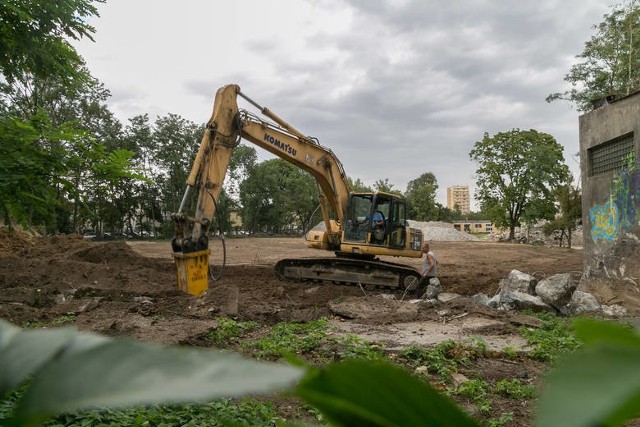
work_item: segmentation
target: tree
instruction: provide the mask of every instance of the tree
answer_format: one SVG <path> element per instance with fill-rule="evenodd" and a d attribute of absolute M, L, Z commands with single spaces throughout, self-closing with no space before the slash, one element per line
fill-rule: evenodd
<path fill-rule="evenodd" d="M 426 172 L 419 177 L 409 182 L 407 186 L 406 197 L 409 207 L 409 217 L 419 221 L 427 221 L 440 219 L 440 211 L 435 200 L 436 192 L 438 188 L 437 180 L 434 174 L 430 172 Z"/>
<path fill-rule="evenodd" d="M 79 169 L 83 171 L 81 179 L 84 189 L 100 189 L 100 194 L 105 194 L 112 189 L 117 181 L 123 178 L 136 176 L 130 166 L 129 160 L 133 154 L 125 150 L 116 150 L 107 152 L 104 146 L 98 143 L 87 133 L 79 132 L 69 124 L 53 127 L 45 114 L 40 114 L 32 117 L 27 121 L 10 117 L 0 117 L 0 168 L 3 172 L 0 181 L 0 206 L 6 224 L 14 220 L 25 226 L 34 225 L 43 225 L 48 232 L 69 232 L 73 230 L 61 229 L 57 225 L 69 223 L 56 217 L 60 210 L 68 216 L 68 204 L 77 192 L 77 185 L 70 172 Z"/>
<path fill-rule="evenodd" d="M 402 195 L 402 191 L 393 189 L 394 185 L 390 183 L 388 178 L 383 179 L 385 180 L 380 179 L 376 180 L 376 181 L 373 185 L 373 187 L 376 191 L 389 193 L 391 194 Z"/>
<path fill-rule="evenodd" d="M 307 229 L 309 219 L 318 204 L 318 192 L 316 183 L 312 176 L 303 170 L 281 159 L 272 159 L 261 163 L 252 168 L 248 177 L 240 186 L 241 215 L 244 223 L 251 232 L 264 231 L 279 233 L 287 229 Z"/>
<path fill-rule="evenodd" d="M 17 219 L 25 225 L 44 225 L 48 232 L 68 232 L 74 230 L 80 206 L 86 206 L 89 199 L 108 201 L 87 191 L 99 189 L 112 191 L 113 187 L 124 176 L 133 177 L 128 160 L 133 153 L 123 150 L 115 141 L 119 139 L 121 127 L 103 103 L 109 95 L 102 85 L 91 77 L 82 59 L 71 45 L 69 39 L 91 38 L 95 30 L 87 23 L 98 13 L 94 4 L 103 0 L 62 0 L 54 2 L 44 2 L 32 0 L 9 0 L 0 3 L 0 111 L 3 131 L 0 140 L 6 174 L 4 192 L 9 198 L 3 204 L 5 220 Z"/>
<path fill-rule="evenodd" d="M 153 143 L 153 131 L 147 114 L 142 114 L 129 119 L 129 124 L 124 131 L 123 142 L 126 147 L 136 153 L 134 163 L 140 170 L 146 181 L 128 181 L 124 191 L 130 195 L 129 207 L 126 211 L 127 218 L 126 227 L 129 234 L 138 233 L 142 234 L 146 231 L 153 231 L 155 236 L 155 221 L 162 220 L 161 214 L 158 203 L 160 193 L 158 188 L 151 180 L 152 173 L 150 160 Z M 133 222 L 135 217 L 135 227 Z"/>
<path fill-rule="evenodd" d="M 56 198 L 55 187 L 51 185 L 50 176 L 60 176 L 65 166 L 60 158 L 52 156 L 35 142 L 44 139 L 48 140 L 69 139 L 73 134 L 60 134 L 50 127 L 45 117 L 39 116 L 28 122 L 9 117 L 0 117 L 0 168 L 2 172 L 0 180 L 0 207 L 5 224 L 10 225 L 12 220 L 24 225 L 31 224 L 34 215 L 38 215 L 41 224 L 51 224 L 53 211 L 51 208 L 56 205 Z"/>
<path fill-rule="evenodd" d="M 564 163 L 562 148 L 551 135 L 533 130 L 524 131 L 519 128 L 489 136 L 487 132 L 481 141 L 476 142 L 470 154 L 470 158 L 478 163 L 479 167 L 476 172 L 477 184 L 476 197 L 491 220 L 500 227 L 509 227 L 509 239 L 513 240 L 515 236 L 515 228 L 520 225 L 520 221 L 525 213 L 528 220 L 532 221 L 553 212 L 554 190 L 568 178 L 568 168 Z"/>
<path fill-rule="evenodd" d="M 543 231 L 547 236 L 560 229 L 559 246 L 563 247 L 563 242 L 566 238 L 568 248 L 571 248 L 572 242 L 572 231 L 575 229 L 582 217 L 582 203 L 580 189 L 572 187 L 570 183 L 566 183 L 556 189 L 556 195 L 558 203 L 559 215 L 543 227 Z"/>
<path fill-rule="evenodd" d="M 445 222 L 454 222 L 460 219 L 459 211 L 458 213 L 446 207 L 439 203 L 436 203 L 436 208 L 438 212 L 438 220 Z"/>
<path fill-rule="evenodd" d="M 228 167 L 228 173 L 224 183 L 225 191 L 236 201 L 239 197 L 239 186 L 249 175 L 250 171 L 255 165 L 257 161 L 257 152 L 255 148 L 244 144 L 241 144 L 234 148 Z"/>
<path fill-rule="evenodd" d="M 170 114 L 165 117 L 159 117 L 155 120 L 153 135 L 153 147 L 150 153 L 151 160 L 156 169 L 156 173 L 153 178 L 160 187 L 163 199 L 162 203 L 166 211 L 173 213 L 178 211 L 186 186 L 186 180 L 193 164 L 204 129 L 203 125 L 198 125 L 175 114 Z"/>
<path fill-rule="evenodd" d="M 626 6 L 620 5 L 614 6 L 610 14 L 605 14 L 603 22 L 595 26 L 597 33 L 585 45 L 585 49 L 576 57 L 583 61 L 572 66 L 569 73 L 565 75 L 564 80 L 571 84 L 571 89 L 562 93 L 555 93 L 548 96 L 546 100 L 550 102 L 558 99 L 567 100 L 575 104 L 579 111 L 589 111 L 592 107 L 592 101 L 610 95 L 628 94 L 640 87 L 640 15 L 640 8 L 635 0 L 630 0 Z"/>
<path fill-rule="evenodd" d="M 86 37 L 92 40 L 92 35 L 95 30 L 88 23 L 93 16 L 99 16 L 93 3 L 104 3 L 104 0 L 58 0 L 54 2 L 33 0 L 6 0 L 0 3 L 0 71 L 10 84 L 18 77 L 28 73 L 38 78 L 57 76 L 68 82 L 83 75 L 82 68 L 84 61 L 66 39 L 70 38 L 76 40 Z"/>
<path fill-rule="evenodd" d="M 356 178 L 355 180 L 350 177 L 347 177 L 347 182 L 351 191 L 356 192 L 373 192 L 373 189 L 370 187 L 365 185 L 360 178 Z"/>

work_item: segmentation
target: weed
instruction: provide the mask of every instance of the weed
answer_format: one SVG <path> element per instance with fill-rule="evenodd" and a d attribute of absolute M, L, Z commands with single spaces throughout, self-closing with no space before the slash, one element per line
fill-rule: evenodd
<path fill-rule="evenodd" d="M 487 427 L 501 427 L 512 421 L 514 417 L 512 412 L 508 412 L 500 415 L 497 419 L 493 419 L 488 422 Z"/>
<path fill-rule="evenodd" d="M 333 338 L 336 348 L 335 353 L 336 359 L 347 359 L 358 358 L 370 360 L 378 360 L 384 357 L 382 349 L 358 337 L 358 336 L 349 334 L 338 338 Z"/>
<path fill-rule="evenodd" d="M 429 371 L 440 375 L 444 381 L 448 381 L 453 373 L 458 371 L 458 365 L 467 365 L 472 360 L 482 355 L 486 351 L 486 347 L 469 346 L 451 341 L 444 341 L 433 347 L 428 348 L 416 345 L 412 345 L 405 348 L 400 357 L 417 366 L 423 365 L 427 366 Z"/>
<path fill-rule="evenodd" d="M 23 396 L 26 389 L 26 385 L 24 385 L 19 389 L 15 390 L 5 394 L 4 396 L 0 396 L 0 425 L 4 425 L 3 420 L 9 419 L 13 414 L 14 409 L 18 400 Z"/>
<path fill-rule="evenodd" d="M 68 426 L 113 425 L 146 426 L 150 425 L 167 426 L 177 426 L 181 425 L 198 426 L 253 425 L 275 426 L 284 421 L 276 412 L 272 404 L 263 402 L 254 398 L 240 400 L 222 399 L 199 405 L 159 405 L 147 407 L 137 407 L 118 410 L 100 410 L 62 415 L 46 424 L 48 426 Z"/>
<path fill-rule="evenodd" d="M 32 329 L 62 326 L 66 324 L 74 322 L 76 319 L 76 314 L 72 312 L 68 312 L 55 318 L 49 322 L 37 321 L 26 321 L 21 323 L 19 327 L 26 329 Z"/>
<path fill-rule="evenodd" d="M 357 358 L 376 360 L 384 357 L 382 349 L 354 335 L 331 335 L 328 330 L 329 328 L 327 319 L 319 319 L 304 323 L 281 323 L 274 326 L 269 333 L 258 340 L 244 345 L 245 350 L 253 351 L 257 358 L 276 359 L 289 355 L 304 355 L 308 358 L 320 363 L 328 363 L 335 360 Z"/>
<path fill-rule="evenodd" d="M 76 314 L 72 312 L 67 312 L 66 314 L 58 316 L 50 322 L 51 327 L 52 326 L 61 326 L 65 324 L 74 322 L 76 319 Z"/>
<path fill-rule="evenodd" d="M 470 400 L 477 405 L 479 411 L 484 414 L 488 414 L 491 410 L 491 404 L 488 398 L 489 383 L 487 381 L 480 379 L 475 379 L 462 382 L 456 389 L 447 389 L 447 394 L 452 394 L 464 397 Z"/>
<path fill-rule="evenodd" d="M 528 355 L 533 359 L 541 361 L 553 361 L 560 355 L 574 351 L 581 346 L 580 341 L 575 338 L 573 334 L 568 320 L 559 318 L 553 314 L 547 313 L 531 313 L 542 320 L 542 325 L 538 328 L 521 327 L 520 332 L 523 336 L 534 349 Z"/>
<path fill-rule="evenodd" d="M 475 379 L 462 382 L 455 391 L 454 394 L 466 397 L 476 402 L 480 401 L 486 398 L 489 385 L 487 381 L 480 379 Z"/>
<path fill-rule="evenodd" d="M 253 321 L 243 322 L 238 321 L 225 317 L 220 317 L 216 319 L 218 326 L 207 334 L 207 338 L 217 345 L 228 345 L 242 337 L 246 333 L 254 330 L 259 327 L 258 323 Z"/>
<path fill-rule="evenodd" d="M 509 380 L 504 379 L 499 381 L 495 385 L 494 392 L 501 395 L 511 398 L 516 399 L 533 399 L 536 395 L 536 390 L 534 386 L 529 384 L 523 384 L 519 379 L 515 379 Z"/>
<path fill-rule="evenodd" d="M 486 355 L 488 351 L 488 346 L 486 342 L 480 337 L 468 337 L 465 341 L 467 351 L 471 352 L 474 358 L 481 357 Z"/>
<path fill-rule="evenodd" d="M 518 358 L 518 354 L 516 350 L 513 346 L 507 345 L 502 350 L 503 355 L 507 358 L 513 360 L 517 359 Z"/>
<path fill-rule="evenodd" d="M 40 321 L 25 321 L 20 324 L 20 327 L 26 329 L 31 329 L 44 328 L 48 326 L 47 323 Z"/>
<path fill-rule="evenodd" d="M 275 325 L 267 336 L 254 343 L 259 358 L 279 358 L 287 354 L 306 354 L 320 348 L 322 343 L 326 336 L 327 324 L 327 319 L 320 319 L 304 323 L 282 323 Z"/>

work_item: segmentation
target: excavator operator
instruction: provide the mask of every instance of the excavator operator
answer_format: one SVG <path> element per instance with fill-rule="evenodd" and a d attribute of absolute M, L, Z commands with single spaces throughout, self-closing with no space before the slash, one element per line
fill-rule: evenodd
<path fill-rule="evenodd" d="M 377 243 L 380 244 L 384 242 L 385 232 L 385 222 L 383 214 L 379 211 L 375 211 L 373 216 L 372 227 L 372 237 L 373 243 Z"/>

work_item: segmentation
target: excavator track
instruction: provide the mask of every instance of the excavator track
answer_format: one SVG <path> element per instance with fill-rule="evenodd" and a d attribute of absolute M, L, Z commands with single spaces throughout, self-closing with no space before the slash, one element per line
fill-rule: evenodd
<path fill-rule="evenodd" d="M 275 270 L 277 276 L 286 280 L 305 282 L 329 283 L 360 286 L 370 289 L 386 289 L 403 291 L 408 288 L 410 290 L 414 289 L 421 277 L 418 271 L 408 266 L 379 260 L 368 260 L 339 257 L 332 257 L 328 258 L 312 258 L 284 259 L 277 262 Z"/>

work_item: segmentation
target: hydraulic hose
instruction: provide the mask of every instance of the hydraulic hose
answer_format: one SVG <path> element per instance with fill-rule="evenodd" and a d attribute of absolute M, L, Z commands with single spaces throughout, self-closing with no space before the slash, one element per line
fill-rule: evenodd
<path fill-rule="evenodd" d="M 212 280 L 217 281 L 222 279 L 224 270 L 226 263 L 226 247 L 225 240 L 222 228 L 222 224 L 220 212 L 216 201 L 212 194 L 208 191 L 209 196 L 212 198 L 214 205 L 218 222 L 218 229 L 220 237 L 222 243 L 223 253 L 223 259 L 222 264 L 219 275 L 217 276 L 214 274 L 211 265 L 209 265 L 209 275 Z"/>

